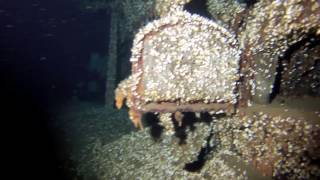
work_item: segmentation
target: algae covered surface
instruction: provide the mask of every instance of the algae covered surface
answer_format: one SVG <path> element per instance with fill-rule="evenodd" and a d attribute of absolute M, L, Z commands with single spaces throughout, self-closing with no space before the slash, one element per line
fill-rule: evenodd
<path fill-rule="evenodd" d="M 319 130 L 319 116 L 316 106 L 305 97 L 304 99 L 274 101 L 270 106 L 254 105 L 248 109 L 244 117 L 237 116 L 229 117 L 209 117 L 205 116 L 187 115 L 189 123 L 183 124 L 181 128 L 177 128 L 175 134 L 167 134 L 163 132 L 157 135 L 152 131 L 157 125 L 151 124 L 143 130 L 135 130 L 129 120 L 125 112 L 108 109 L 100 105 L 85 103 L 68 104 L 63 109 L 63 116 L 57 116 L 58 122 L 55 127 L 61 134 L 59 139 L 65 139 L 64 146 L 69 152 L 63 152 L 62 157 L 67 158 L 66 162 L 72 162 L 65 166 L 66 171 L 72 172 L 80 179 L 254 179 L 271 179 L 290 174 L 289 179 L 316 179 L 319 175 L 319 166 L 313 163 L 313 158 L 317 159 L 319 148 L 317 141 Z M 310 104 L 309 111 L 303 108 L 307 115 L 302 122 L 302 116 L 294 118 L 301 110 L 301 100 L 306 104 Z M 318 117 L 315 121 L 309 121 L 308 111 L 313 113 L 313 117 Z M 149 121 L 145 117 L 143 123 L 148 126 Z M 283 123 L 292 126 L 293 130 L 288 129 Z M 284 150 L 288 145 L 293 146 L 291 150 Z M 291 103 L 286 105 L 283 101 Z M 279 106 L 283 108 L 273 108 Z M 304 154 L 308 152 L 308 157 Z M 183 133 L 186 137 L 181 136 Z"/>

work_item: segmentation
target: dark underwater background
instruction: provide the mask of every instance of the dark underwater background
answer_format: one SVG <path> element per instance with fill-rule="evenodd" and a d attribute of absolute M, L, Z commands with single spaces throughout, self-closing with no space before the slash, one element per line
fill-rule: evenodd
<path fill-rule="evenodd" d="M 58 157 L 59 148 L 63 148 L 55 140 L 55 133 L 50 130 L 53 119 L 50 112 L 53 108 L 66 103 L 73 98 L 98 104 L 104 104 L 104 79 L 96 72 L 89 70 L 90 55 L 94 52 L 106 55 L 107 50 L 109 18 L 108 11 L 96 12 L 81 12 L 72 1 L 30 0 L 32 1 L 0 0 L 0 52 L 1 106 L 2 138 L 4 143 L 1 148 L 6 151 L 4 158 L 9 159 L 2 164 L 5 168 L 9 168 L 12 172 L 8 174 L 10 179 L 20 175 L 25 178 L 40 179 L 69 179 L 60 167 L 62 162 Z M 93 82 L 94 86 L 91 92 L 87 87 L 88 82 Z"/>

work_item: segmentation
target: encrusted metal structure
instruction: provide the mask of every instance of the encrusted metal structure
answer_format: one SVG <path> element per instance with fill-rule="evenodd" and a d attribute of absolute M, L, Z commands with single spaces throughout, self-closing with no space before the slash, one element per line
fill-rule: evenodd
<path fill-rule="evenodd" d="M 127 105 L 130 109 L 129 114 L 134 123 L 138 127 L 142 127 L 140 120 L 141 113 L 146 112 L 171 112 L 169 113 L 189 111 L 194 112 L 211 111 L 230 114 L 234 113 L 234 106 L 237 102 L 237 82 L 239 78 L 239 70 L 240 50 L 237 42 L 235 36 L 222 27 L 207 19 L 196 15 L 192 15 L 185 11 L 175 10 L 166 16 L 147 25 L 138 32 L 134 40 L 131 59 L 132 65 L 132 74 L 130 78 L 119 84 L 116 93 L 117 107 L 121 108 L 123 99 L 127 98 Z"/>

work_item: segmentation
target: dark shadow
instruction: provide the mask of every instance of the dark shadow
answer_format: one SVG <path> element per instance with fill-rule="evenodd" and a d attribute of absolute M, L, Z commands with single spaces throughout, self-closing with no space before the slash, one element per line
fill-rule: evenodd
<path fill-rule="evenodd" d="M 209 135 L 206 140 L 206 145 L 200 149 L 199 153 L 196 160 L 192 162 L 188 163 L 185 164 L 184 170 L 191 172 L 199 172 L 204 165 L 207 160 L 210 159 L 210 153 L 211 153 L 217 150 L 217 148 L 220 144 L 220 140 L 217 136 L 217 135 L 212 128 L 210 131 L 211 131 Z M 206 113 L 201 113 L 201 121 L 209 123 L 213 121 L 212 120 L 214 117 L 217 121 L 218 120 L 221 118 L 226 116 L 226 114 L 221 113 L 223 114 L 210 115 L 209 113 L 205 112 Z"/>
<path fill-rule="evenodd" d="M 218 119 L 228 116 L 224 113 L 219 113 L 221 114 L 216 114 L 212 115 L 212 118 Z"/>
<path fill-rule="evenodd" d="M 257 4 L 258 0 L 238 0 L 239 3 L 245 3 L 248 8 L 253 7 L 256 2 Z"/>
<path fill-rule="evenodd" d="M 204 112 L 200 113 L 200 120 L 204 122 L 209 124 L 212 120 L 212 116 L 207 112 Z"/>
<path fill-rule="evenodd" d="M 227 115 L 223 113 L 221 114 L 210 115 L 208 112 L 204 112 L 200 113 L 200 118 L 197 118 L 194 112 L 183 112 L 182 126 L 179 126 L 177 121 L 174 118 L 174 115 L 172 115 L 172 119 L 174 119 L 173 123 L 174 123 L 175 131 L 175 135 L 178 139 L 179 137 L 179 145 L 185 144 L 186 142 L 187 135 L 186 130 L 186 128 L 190 128 L 191 131 L 195 131 L 195 127 L 194 124 L 198 122 L 203 122 L 209 124 L 211 121 L 212 123 L 212 118 L 218 119 L 226 116 Z"/>
<path fill-rule="evenodd" d="M 205 162 L 205 157 L 207 149 L 206 148 L 202 148 L 200 151 L 199 156 L 198 154 L 197 160 L 190 163 L 185 164 L 184 170 L 191 172 L 196 172 L 200 170 L 204 166 Z"/>
<path fill-rule="evenodd" d="M 210 14 L 207 10 L 206 2 L 208 1 L 205 0 L 192 0 L 192 1 L 188 3 L 184 6 L 184 10 L 185 10 L 192 14 L 196 14 L 210 19 L 212 18 Z"/>
<path fill-rule="evenodd" d="M 183 118 L 182 127 L 189 127 L 191 131 L 194 131 L 195 129 L 194 125 L 197 121 L 197 119 L 194 112 L 184 112 L 183 114 Z"/>
<path fill-rule="evenodd" d="M 187 136 L 186 129 L 188 126 L 192 132 L 193 131 L 195 130 L 194 123 L 198 122 L 197 121 L 197 117 L 196 119 L 195 113 L 191 112 L 183 112 L 183 117 L 181 126 L 178 125 L 178 123 L 174 118 L 174 116 L 172 116 L 175 130 L 175 135 L 178 139 L 179 137 L 179 145 L 185 144 Z"/>
<path fill-rule="evenodd" d="M 185 164 L 184 170 L 191 172 L 199 172 L 204 165 L 206 161 L 207 159 L 208 161 L 208 155 L 213 151 L 217 149 L 217 145 L 218 146 L 220 141 L 216 139 L 215 135 L 213 132 L 213 130 L 211 130 L 210 134 L 207 138 L 207 143 L 205 147 L 202 147 L 197 157 L 197 160 L 194 161 L 189 163 Z M 216 141 L 211 143 L 210 142 L 212 141 Z M 211 144 L 213 145 L 211 146 L 210 144 Z"/>
<path fill-rule="evenodd" d="M 161 135 L 163 131 L 164 127 L 163 127 L 158 123 L 160 122 L 158 118 L 154 113 L 150 112 L 143 114 L 143 121 L 145 122 L 147 126 L 150 126 L 150 134 L 154 140 L 156 140 L 160 139 Z"/>

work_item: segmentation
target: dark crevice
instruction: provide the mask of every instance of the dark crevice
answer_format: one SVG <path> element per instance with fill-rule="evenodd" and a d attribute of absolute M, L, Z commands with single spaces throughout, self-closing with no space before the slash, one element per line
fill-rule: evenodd
<path fill-rule="evenodd" d="M 272 91 L 269 97 L 269 103 L 271 103 L 280 92 L 281 81 L 282 77 L 283 67 L 283 63 L 282 65 L 283 59 L 281 58 L 279 58 L 278 63 L 278 65 L 276 69 L 277 74 L 276 75 Z"/>
<path fill-rule="evenodd" d="M 208 161 L 208 156 L 212 151 L 217 149 L 218 141 L 216 137 L 215 136 L 215 132 L 214 134 L 213 129 L 211 129 L 210 135 L 207 137 L 206 142 L 207 142 L 205 147 L 202 147 L 197 157 L 197 160 L 194 161 L 186 164 L 185 163 L 184 170 L 191 172 L 198 172 L 202 169 L 207 159 Z M 212 142 L 213 141 L 215 142 Z"/>
<path fill-rule="evenodd" d="M 307 35 L 306 38 L 302 39 L 302 40 L 297 42 L 289 47 L 282 56 L 279 57 L 278 61 L 278 65 L 276 69 L 276 75 L 272 91 L 269 97 L 269 102 L 272 102 L 280 92 L 282 75 L 283 71 L 283 64 L 286 60 L 289 64 L 293 54 L 298 51 L 303 47 L 306 46 L 306 48 L 310 48 L 309 49 L 317 45 L 320 41 L 320 37 L 312 33 L 312 34 Z"/>
<path fill-rule="evenodd" d="M 192 0 L 192 1 L 188 3 L 184 6 L 184 10 L 185 10 L 192 14 L 196 14 L 210 19 L 212 18 L 210 14 L 207 10 L 206 2 L 208 1 L 205 0 Z"/>
<path fill-rule="evenodd" d="M 259 1 L 257 0 L 236 0 L 240 3 L 242 3 L 247 4 L 245 5 L 249 8 L 254 6 L 254 4 L 255 4 Z"/>
<path fill-rule="evenodd" d="M 202 112 L 204 113 L 200 113 L 200 120 L 206 123 L 210 123 L 212 120 L 212 116 L 207 112 Z"/>
<path fill-rule="evenodd" d="M 212 130 L 211 128 L 209 136 L 206 139 L 206 145 L 200 149 L 199 153 L 196 160 L 192 162 L 188 163 L 185 164 L 184 170 L 191 172 L 199 172 L 202 168 L 207 160 L 211 158 L 210 157 L 209 155 L 213 152 L 216 151 L 219 145 L 220 141 L 217 135 L 217 131 L 216 133 L 213 128 Z M 225 116 L 225 114 L 217 114 L 219 115 L 211 116 L 209 115 L 211 120 L 209 121 L 213 124 L 212 119 L 219 120 L 217 119 L 221 118 Z M 209 117 L 204 113 L 204 115 L 200 117 L 203 117 L 207 116 L 206 118 L 209 119 Z"/>
<path fill-rule="evenodd" d="M 202 170 L 200 169 L 204 166 L 206 159 L 205 161 L 205 156 L 207 153 L 206 154 L 207 148 L 203 148 L 201 149 L 196 161 L 189 163 L 186 164 L 184 168 L 184 170 L 191 172 L 196 172 L 200 170 Z"/>
<path fill-rule="evenodd" d="M 197 117 L 196 119 L 195 113 L 191 112 L 183 112 L 183 115 L 182 122 L 181 126 L 179 126 L 177 120 L 175 120 L 173 121 L 175 130 L 175 136 L 179 138 L 179 144 L 185 144 L 186 142 L 187 135 L 186 130 L 187 127 L 189 127 L 191 131 L 194 131 L 195 129 L 194 123 L 198 122 L 197 121 Z M 174 119 L 174 117 L 172 114 L 172 119 Z"/>
<path fill-rule="evenodd" d="M 247 7 L 252 7 L 259 1 L 257 0 L 245 0 L 246 2 Z"/>

